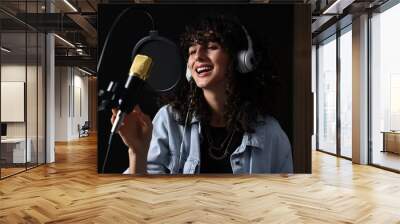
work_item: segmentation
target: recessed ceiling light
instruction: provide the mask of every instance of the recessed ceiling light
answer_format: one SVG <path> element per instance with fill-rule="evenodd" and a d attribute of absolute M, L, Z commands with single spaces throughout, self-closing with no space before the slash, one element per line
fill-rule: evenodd
<path fill-rule="evenodd" d="M 77 47 L 70 42 L 60 36 L 56 34 L 53 35 L 68 45 L 74 48 L 75 48 Z"/>
<path fill-rule="evenodd" d="M 0 47 L 1 51 L 3 51 L 7 53 L 10 53 L 11 51 L 11 50 L 4 47 L 1 47 L 1 49 Z"/>
<path fill-rule="evenodd" d="M 343 9 L 345 8 L 354 2 L 356 0 L 335 0 L 328 8 L 324 10 L 322 14 L 339 14 L 343 13 Z"/>
<path fill-rule="evenodd" d="M 87 71 L 78 67 L 77 66 L 78 70 L 79 70 L 84 73 L 90 76 L 93 74 L 91 73 L 90 73 Z"/>
<path fill-rule="evenodd" d="M 77 12 L 79 11 L 67 0 L 63 0 L 65 3 L 66 4 L 74 11 Z"/>

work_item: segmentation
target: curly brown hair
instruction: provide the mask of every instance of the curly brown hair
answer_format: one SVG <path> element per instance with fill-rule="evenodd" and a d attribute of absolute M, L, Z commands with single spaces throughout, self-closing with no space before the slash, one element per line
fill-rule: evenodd
<path fill-rule="evenodd" d="M 237 65 L 237 54 L 240 50 L 247 49 L 247 39 L 243 30 L 237 19 L 224 15 L 217 15 L 215 16 L 209 16 L 192 25 L 187 26 L 185 31 L 181 37 L 181 44 L 185 58 L 188 59 L 188 48 L 195 43 L 202 44 L 206 44 L 209 42 L 218 42 L 228 54 L 231 60 L 230 71 L 227 75 L 228 82 L 225 89 L 227 97 L 225 104 L 224 118 L 227 129 L 252 133 L 258 117 L 267 115 L 268 109 L 266 105 L 267 98 L 266 89 L 266 73 L 261 71 L 258 66 L 256 70 L 244 75 L 241 74 L 235 69 Z M 180 83 L 176 92 L 169 103 L 179 116 L 178 122 L 183 125 L 189 108 L 192 114 L 198 118 L 204 124 L 209 124 L 211 120 L 211 111 L 209 106 L 204 97 L 203 93 L 199 87 L 197 87 L 193 79 L 188 83 L 185 79 Z M 256 57 L 261 58 L 260 52 L 256 52 Z"/>

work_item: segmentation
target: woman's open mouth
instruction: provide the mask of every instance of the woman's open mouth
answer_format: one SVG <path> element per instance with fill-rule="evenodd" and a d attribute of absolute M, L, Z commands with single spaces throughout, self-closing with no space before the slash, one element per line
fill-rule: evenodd
<path fill-rule="evenodd" d="M 211 72 L 213 68 L 212 66 L 208 65 L 204 66 L 200 66 L 195 69 L 195 70 L 199 77 L 203 77 L 209 75 Z"/>

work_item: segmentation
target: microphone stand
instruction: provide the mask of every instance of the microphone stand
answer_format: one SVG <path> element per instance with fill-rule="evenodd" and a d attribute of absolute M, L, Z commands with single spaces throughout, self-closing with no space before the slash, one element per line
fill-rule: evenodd
<path fill-rule="evenodd" d="M 101 74 L 101 72 L 100 72 L 103 59 L 103 57 L 107 48 L 108 44 L 109 41 L 116 26 L 119 22 L 123 16 L 124 16 L 129 12 L 134 9 L 134 7 L 130 7 L 128 8 L 123 10 L 117 17 L 114 21 L 107 35 L 105 40 L 104 45 L 100 54 L 97 66 L 97 74 Z M 105 158 L 104 157 L 102 168 L 102 172 L 104 175 L 105 169 L 112 143 L 113 137 L 115 134 L 115 132 L 111 132 L 108 141 Z M 148 16 L 148 17 L 151 21 L 152 25 L 152 31 L 156 30 L 155 29 L 155 25 L 153 17 L 146 11 L 140 10 L 136 10 L 139 12 L 143 13 Z M 136 44 L 134 49 L 138 49 L 143 42 L 140 41 Z M 113 90 L 116 91 L 118 90 Z"/>

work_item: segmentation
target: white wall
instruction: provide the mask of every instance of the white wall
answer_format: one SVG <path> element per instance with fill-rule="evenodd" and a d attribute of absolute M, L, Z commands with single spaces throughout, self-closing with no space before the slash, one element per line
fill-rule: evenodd
<path fill-rule="evenodd" d="M 69 98 L 68 93 L 69 84 L 68 67 L 56 67 L 55 70 L 55 127 L 55 141 L 68 141 L 68 125 L 67 123 L 69 114 L 68 113 L 69 104 L 68 102 Z"/>
<path fill-rule="evenodd" d="M 15 82 L 15 81 L 28 83 L 25 81 L 26 76 L 26 72 L 28 73 L 29 85 L 36 86 L 36 81 L 30 79 L 29 75 L 34 74 L 36 75 L 36 66 L 29 66 L 25 67 L 25 64 L 5 64 L 1 66 L 1 81 L 6 81 Z M 36 107 L 27 109 L 27 118 L 29 123 L 28 128 L 32 127 L 36 130 L 36 113 L 31 113 L 32 111 L 36 111 L 37 102 L 36 101 L 36 88 L 26 88 L 27 92 L 27 103 L 35 102 L 31 106 Z M 26 122 L 7 122 L 7 137 L 25 137 L 25 130 Z M 5 110 L 8 108 L 1 108 L 1 110 Z M 28 129 L 28 138 L 30 133 Z M 36 138 L 36 131 L 35 135 Z M 34 122 L 34 124 L 31 123 Z"/>
<path fill-rule="evenodd" d="M 39 159 L 38 163 L 44 163 L 44 153 L 45 148 L 44 135 L 45 134 L 44 127 L 45 123 L 44 116 L 44 94 L 45 92 L 43 88 L 44 84 L 43 80 L 44 76 L 42 72 L 42 67 L 34 65 L 35 66 L 29 65 L 25 66 L 25 63 L 6 63 L 1 66 L 1 78 L 2 82 L 5 81 L 15 82 L 16 81 L 25 83 L 26 95 L 24 105 L 21 112 L 26 114 L 26 120 L 22 122 L 7 122 L 7 138 L 25 138 L 26 135 L 29 140 L 30 146 L 32 153 L 32 161 L 36 162 L 37 157 Z M 11 108 L 1 108 L 2 111 L 10 109 Z M 8 96 L 2 96 L 3 98 Z"/>
<path fill-rule="evenodd" d="M 79 138 L 78 125 L 83 125 L 88 119 L 88 78 L 82 75 L 85 75 L 75 68 L 69 67 L 56 67 L 56 75 L 55 108 L 55 117 L 56 123 L 55 141 L 67 141 Z"/>
<path fill-rule="evenodd" d="M 1 80 L 4 81 L 20 81 L 25 82 L 26 69 L 25 64 L 6 64 L 1 66 Z M 7 122 L 7 137 L 25 137 L 25 122 Z M 5 110 L 7 108 L 1 108 L 1 110 Z"/>
<path fill-rule="evenodd" d="M 86 121 L 88 121 L 89 116 L 89 112 L 88 108 L 89 104 L 88 99 L 89 92 L 88 91 L 88 77 L 83 73 L 78 70 L 75 69 L 75 81 L 74 83 L 75 87 L 80 88 L 81 94 L 80 92 L 80 96 L 81 105 L 80 103 L 81 110 L 81 114 L 80 112 L 76 110 L 75 114 L 75 118 L 73 126 L 77 127 L 79 123 L 81 127 L 85 122 Z M 74 127 L 75 134 L 78 138 L 78 129 Z"/>

